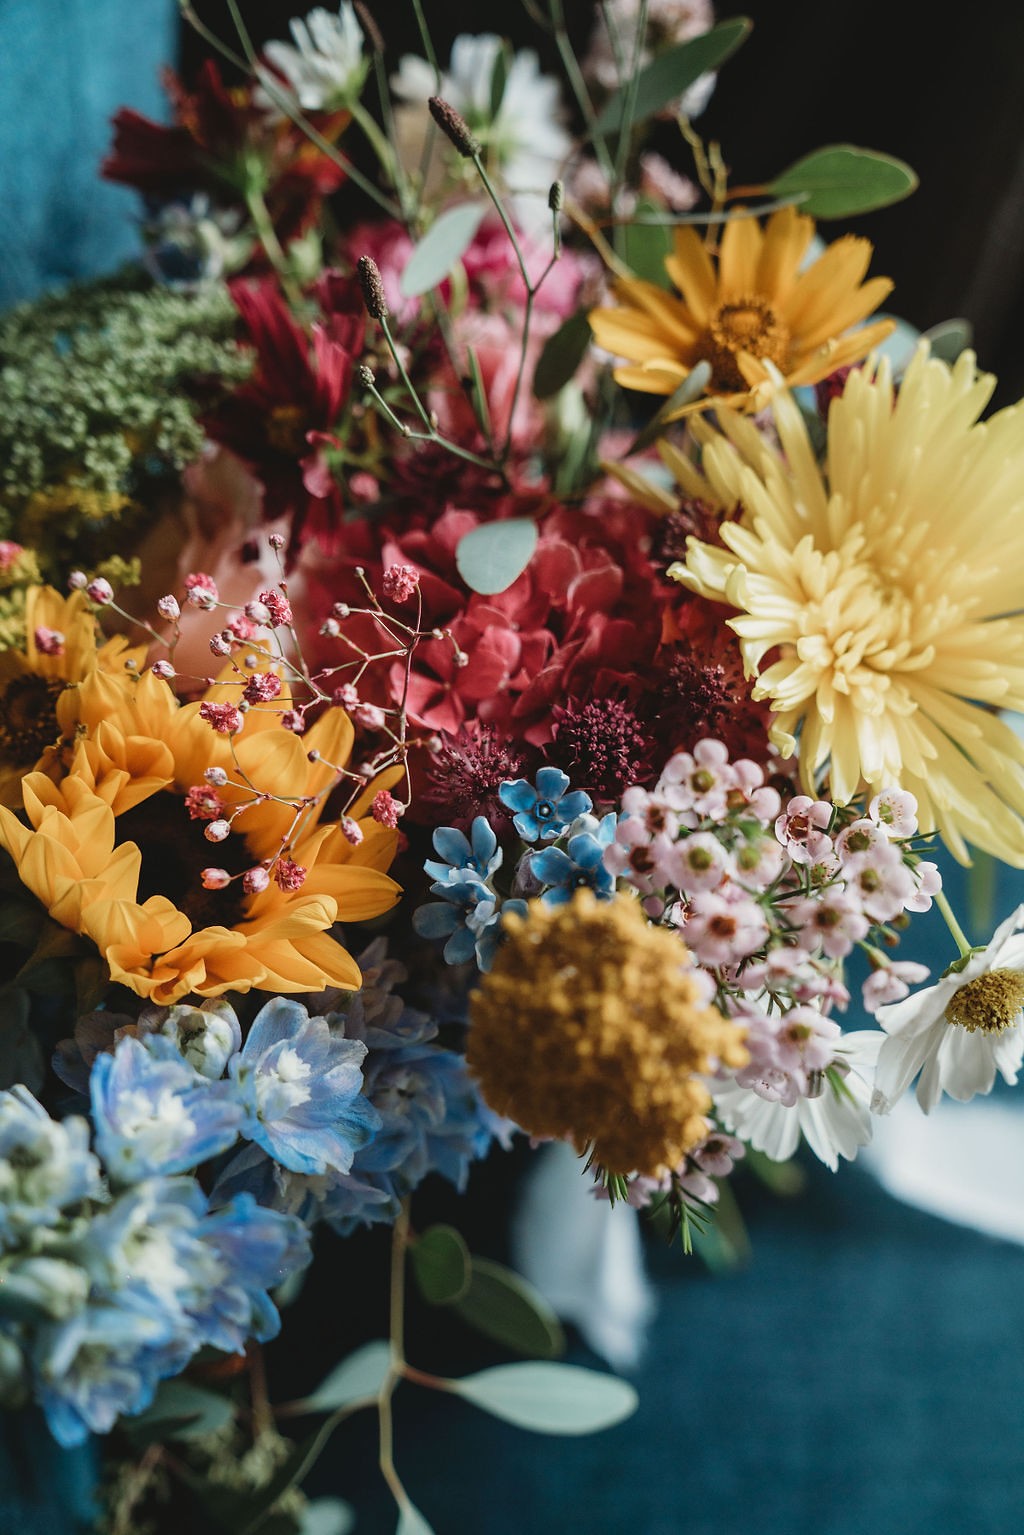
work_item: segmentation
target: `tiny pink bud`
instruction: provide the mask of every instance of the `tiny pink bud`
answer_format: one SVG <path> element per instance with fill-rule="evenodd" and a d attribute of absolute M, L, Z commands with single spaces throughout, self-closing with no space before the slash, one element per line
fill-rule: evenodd
<path fill-rule="evenodd" d="M 219 819 L 209 822 L 204 829 L 204 837 L 209 841 L 214 843 L 223 841 L 230 835 L 231 827 L 230 822 L 224 819 Z"/>
<path fill-rule="evenodd" d="M 68 578 L 68 585 L 71 590 L 84 590 L 88 583 L 88 579 L 85 573 L 80 570 L 76 570 L 71 573 Z"/>
<path fill-rule="evenodd" d="M 109 581 L 99 576 L 87 584 L 85 589 L 88 596 L 92 601 L 100 605 L 108 605 L 113 599 L 113 589 Z"/>
<path fill-rule="evenodd" d="M 343 836 L 352 846 L 358 846 L 364 839 L 364 834 L 358 822 L 351 817 L 345 816 L 341 821 L 340 826 Z"/>
<path fill-rule="evenodd" d="M 177 599 L 172 595 L 168 594 L 160 598 L 156 604 L 158 613 L 167 620 L 176 621 L 180 616 L 181 610 Z"/>
<path fill-rule="evenodd" d="M 209 890 L 217 890 L 225 888 L 231 881 L 231 875 L 223 868 L 210 867 L 201 871 L 201 880 L 203 887 Z"/>
<path fill-rule="evenodd" d="M 220 787 L 224 785 L 228 782 L 228 776 L 226 772 L 222 767 L 212 766 L 204 770 L 203 777 L 207 783 L 216 787 Z"/>
<path fill-rule="evenodd" d="M 351 614 L 351 610 L 348 604 L 338 602 L 334 604 L 332 608 L 332 612 L 335 617 L 343 620 L 348 618 Z"/>
<path fill-rule="evenodd" d="M 285 546 L 286 540 L 280 533 L 274 533 L 269 536 L 270 547 L 277 551 L 282 550 Z"/>
<path fill-rule="evenodd" d="M 312 763 L 316 763 L 320 761 L 321 757 L 321 753 L 316 748 L 307 752 L 307 760 Z"/>
<path fill-rule="evenodd" d="M 305 717 L 301 711 L 294 709 L 284 711 L 281 715 L 280 721 L 282 728 L 297 734 L 303 734 L 306 728 Z"/>
<path fill-rule="evenodd" d="M 394 564 L 384 571 L 382 579 L 382 588 L 385 596 L 396 603 L 403 603 L 411 599 L 420 585 L 420 576 L 416 567 L 406 564 Z"/>
<path fill-rule="evenodd" d="M 319 632 L 321 636 L 335 638 L 339 636 L 341 632 L 340 626 L 336 619 L 332 617 L 325 620 L 321 626 Z"/>
<path fill-rule="evenodd" d="M 221 656 L 228 656 L 231 652 L 231 645 L 223 633 L 219 633 L 211 637 L 209 644 L 209 649 L 214 655 Z"/>
<path fill-rule="evenodd" d="M 151 671 L 154 676 L 162 680 L 172 680 L 176 675 L 175 669 L 171 663 L 166 660 L 161 659 L 153 663 Z"/>
<path fill-rule="evenodd" d="M 298 890 L 304 882 L 307 874 L 306 868 L 286 858 L 280 858 L 274 868 L 274 878 L 280 889 L 287 892 Z"/>
<path fill-rule="evenodd" d="M 243 887 L 247 894 L 255 894 L 266 890 L 270 882 L 270 876 L 264 866 L 258 865 L 247 870 L 242 877 Z"/>
<path fill-rule="evenodd" d="M 244 611 L 246 616 L 256 624 L 266 626 L 271 622 L 271 614 L 267 605 L 263 601 L 253 600 L 245 605 Z"/>
<path fill-rule="evenodd" d="M 359 707 L 359 697 L 356 687 L 351 683 L 345 683 L 335 689 L 332 695 L 332 703 L 349 711 Z"/>
<path fill-rule="evenodd" d="M 43 626 L 39 626 L 35 629 L 34 638 L 36 649 L 42 654 L 50 656 L 59 656 L 65 653 L 65 635 L 60 631 Z"/>

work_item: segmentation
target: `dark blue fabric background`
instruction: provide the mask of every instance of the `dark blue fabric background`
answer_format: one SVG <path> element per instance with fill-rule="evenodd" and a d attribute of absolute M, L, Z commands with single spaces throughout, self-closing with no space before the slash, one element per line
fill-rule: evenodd
<path fill-rule="evenodd" d="M 891 1200 L 857 1167 L 834 1176 L 813 1168 L 807 1197 L 786 1205 L 746 1190 L 754 1260 L 744 1272 L 714 1280 L 676 1249 L 647 1248 L 660 1306 L 650 1349 L 636 1377 L 642 1407 L 628 1425 L 591 1439 L 553 1441 L 507 1428 L 459 1403 L 404 1386 L 397 1402 L 397 1459 L 411 1493 L 444 1535 L 866 1535 L 1015 1535 L 1024 1525 L 1024 1459 L 1019 1444 L 1024 1394 L 1024 1250 L 931 1219 Z M 134 249 L 134 198 L 96 179 L 112 110 L 126 103 L 158 116 L 157 67 L 173 57 L 175 8 L 170 0 L 0 0 L 0 56 L 6 62 L 0 108 L 0 305 L 117 264 Z M 383 1330 L 386 1244 L 378 1233 L 349 1244 L 323 1242 L 318 1266 L 269 1361 L 283 1395 L 309 1388 L 330 1361 Z M 74 1535 L 88 1525 L 93 1453 L 57 1451 L 37 1418 L 8 1418 L 0 1444 L 0 1535 Z M 341 1428 L 310 1487 L 350 1497 L 360 1510 L 359 1535 L 391 1535 L 395 1514 L 379 1480 L 370 1414 Z M 490 1361 L 468 1337 L 412 1302 L 408 1352 L 415 1363 L 457 1373 Z M 462 1226 L 475 1249 L 499 1253 L 508 1173 L 487 1167 L 464 1203 L 452 1202 L 442 1213 Z M 1019 876 L 1001 874 L 993 910 L 971 935 L 982 940 L 1022 894 Z M 952 957 L 941 920 L 916 922 L 914 952 L 934 944 L 933 964 Z M 962 877 L 950 883 L 957 910 L 965 905 Z"/>

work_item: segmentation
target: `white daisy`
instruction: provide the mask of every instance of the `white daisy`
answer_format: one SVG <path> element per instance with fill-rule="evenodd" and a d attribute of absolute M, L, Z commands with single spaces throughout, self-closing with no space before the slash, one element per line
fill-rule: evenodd
<path fill-rule="evenodd" d="M 333 111 L 350 105 L 359 97 L 369 67 L 363 55 L 363 35 L 350 0 L 341 0 L 337 15 L 323 8 L 315 8 L 304 20 L 292 19 L 290 29 L 295 45 L 274 41 L 265 45 L 265 56 L 287 83 L 303 111 Z M 260 94 L 261 104 L 275 106 L 273 91 L 281 92 L 281 81 L 269 71 L 259 72 L 266 88 Z"/>
<path fill-rule="evenodd" d="M 819 1160 L 835 1172 L 840 1157 L 853 1161 L 860 1147 L 871 1139 L 872 1129 L 870 1109 L 872 1071 L 883 1036 L 875 1029 L 844 1034 L 836 1046 L 836 1058 L 847 1067 L 836 1086 L 826 1078 L 816 1097 L 799 1097 L 792 1106 L 760 1096 L 754 1089 L 739 1086 L 735 1081 L 709 1083 L 717 1115 L 726 1128 L 777 1162 L 789 1159 L 797 1149 L 802 1135 Z"/>
<path fill-rule="evenodd" d="M 920 1106 L 927 1114 L 944 1092 L 961 1102 L 991 1091 L 998 1070 L 1008 1084 L 1015 1084 L 1024 1053 L 1024 921 L 1024 904 L 1000 925 L 986 949 L 972 953 L 961 969 L 947 972 L 936 984 L 878 1011 L 877 1020 L 888 1036 L 880 1051 L 872 1111 L 887 1114 L 920 1071 L 916 1094 Z"/>
<path fill-rule="evenodd" d="M 416 56 L 404 56 L 390 85 L 402 104 L 395 113 L 399 157 L 409 172 L 419 171 L 431 122 L 427 99 L 438 94 L 463 117 L 482 146 L 487 167 L 510 194 L 515 222 L 528 233 L 551 223 L 547 200 L 551 185 L 558 178 L 572 142 L 566 130 L 558 80 L 541 74 L 536 54 L 526 49 L 512 56 L 497 113 L 492 113 L 491 94 L 495 68 L 504 46 L 500 37 L 487 33 L 479 36 L 460 35 L 453 43 L 448 70 L 438 86 L 432 67 Z M 434 135 L 426 176 L 427 192 L 441 189 L 446 179 L 465 173 L 465 164 L 440 135 Z"/>

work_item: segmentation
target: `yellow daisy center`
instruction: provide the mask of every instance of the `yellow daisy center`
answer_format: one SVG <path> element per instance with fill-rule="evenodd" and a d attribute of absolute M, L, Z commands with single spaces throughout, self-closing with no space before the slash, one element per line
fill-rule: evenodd
<path fill-rule="evenodd" d="M 712 366 L 712 387 L 723 391 L 741 391 L 749 387 L 737 364 L 737 353 L 745 352 L 759 359 L 771 361 L 785 372 L 790 350 L 790 334 L 787 327 L 767 300 L 761 296 L 751 295 L 719 305 L 712 313 L 707 328 L 698 345 L 698 355 Z"/>
<path fill-rule="evenodd" d="M 60 733 L 56 710 L 57 700 L 67 685 L 66 681 L 27 673 L 12 679 L 0 692 L 0 761 L 13 765 L 34 764 L 48 747 L 53 745 Z"/>
<path fill-rule="evenodd" d="M 980 1031 L 987 1034 L 1000 1034 L 1011 1027 L 1024 1007 L 1024 973 L 1008 970 L 996 969 L 972 980 L 958 990 L 948 1004 L 945 1013 L 947 1022 L 964 1028 L 970 1032 Z"/>

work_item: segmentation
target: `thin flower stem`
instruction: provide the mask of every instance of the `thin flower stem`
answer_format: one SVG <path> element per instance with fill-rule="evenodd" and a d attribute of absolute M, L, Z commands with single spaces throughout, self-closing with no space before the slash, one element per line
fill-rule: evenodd
<path fill-rule="evenodd" d="M 391 1255 L 390 1296 L 390 1336 L 391 1364 L 378 1395 L 379 1439 L 379 1463 L 382 1474 L 400 1508 L 406 1509 L 410 1502 L 394 1465 L 394 1432 L 392 1408 L 393 1393 L 402 1376 L 405 1365 L 404 1354 L 404 1296 L 405 1262 L 409 1231 L 409 1207 L 407 1199 L 402 1205 L 393 1229 Z"/>
<path fill-rule="evenodd" d="M 278 238 L 262 192 L 254 186 L 246 188 L 245 201 L 252 221 L 267 257 L 277 272 L 284 292 L 293 308 L 301 308 L 302 294 L 291 270 L 288 258 Z"/>
<path fill-rule="evenodd" d="M 634 41 L 629 77 L 623 102 L 623 109 L 614 167 L 614 178 L 611 190 L 612 207 L 615 208 L 620 190 L 625 178 L 625 172 L 632 140 L 632 132 L 639 80 L 640 66 L 647 27 L 649 0 L 641 0 Z"/>
<path fill-rule="evenodd" d="M 965 935 L 953 912 L 944 890 L 939 890 L 934 897 L 935 903 L 941 913 L 958 948 L 961 958 L 968 957 L 973 951 L 972 947 Z"/>
<path fill-rule="evenodd" d="M 607 179 L 611 182 L 614 176 L 614 165 L 604 137 L 598 125 L 598 119 L 567 31 L 562 0 L 550 0 L 550 10 L 556 45 L 569 84 L 584 119 L 595 155 Z"/>

